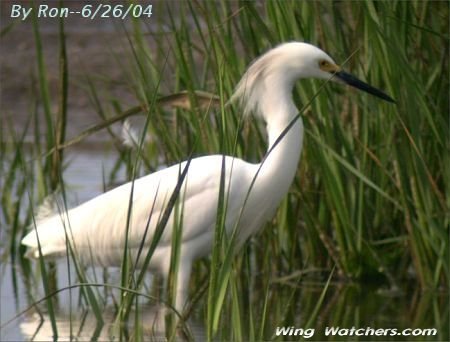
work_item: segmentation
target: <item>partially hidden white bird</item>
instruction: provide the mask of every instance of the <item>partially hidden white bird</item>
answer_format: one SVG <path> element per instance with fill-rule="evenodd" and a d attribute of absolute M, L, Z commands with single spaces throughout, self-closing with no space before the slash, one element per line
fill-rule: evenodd
<path fill-rule="evenodd" d="M 179 193 L 181 209 L 172 211 L 149 264 L 150 271 L 160 272 L 167 280 L 169 273 L 172 244 L 172 235 L 178 222 L 181 232 L 175 308 L 181 313 L 187 298 L 187 291 L 193 261 L 210 254 L 213 245 L 218 209 L 221 177 L 223 169 L 226 206 L 225 229 L 229 235 L 236 229 L 236 243 L 240 246 L 272 217 L 280 202 L 287 193 L 295 175 L 302 148 L 303 124 L 292 98 L 293 86 L 298 79 L 309 78 L 340 81 L 390 102 L 395 101 L 380 90 L 374 88 L 345 72 L 321 49 L 303 42 L 288 42 L 271 49 L 252 63 L 237 86 L 230 101 L 239 101 L 245 113 L 251 113 L 265 121 L 268 135 L 268 152 L 262 163 L 253 164 L 232 156 L 212 155 L 191 159 Z M 36 258 L 40 255 L 38 241 L 43 256 L 66 256 L 66 238 L 80 259 L 89 264 L 94 262 L 105 266 L 121 266 L 126 237 L 132 260 L 136 260 L 142 244 L 143 249 L 136 266 L 142 265 L 154 237 L 157 226 L 187 162 L 186 161 L 135 180 L 127 239 L 126 232 L 129 203 L 132 187 L 132 181 L 100 195 L 64 213 L 45 218 L 36 223 L 35 228 L 23 238 L 22 243 L 29 247 L 27 255 Z"/>

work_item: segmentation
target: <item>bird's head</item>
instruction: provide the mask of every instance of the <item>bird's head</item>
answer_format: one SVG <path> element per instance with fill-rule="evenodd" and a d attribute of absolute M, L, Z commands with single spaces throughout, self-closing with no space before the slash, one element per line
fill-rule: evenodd
<path fill-rule="evenodd" d="M 354 76 L 346 72 L 338 65 L 334 61 L 331 57 L 319 48 L 307 43 L 299 42 L 291 42 L 280 45 L 267 53 L 273 64 L 273 69 L 277 68 L 279 73 L 285 75 L 286 79 L 291 79 L 295 82 L 299 78 L 315 78 L 328 80 L 328 79 L 349 85 L 363 91 L 387 101 L 392 102 L 396 102 L 383 92 L 358 79 Z"/>
<path fill-rule="evenodd" d="M 231 100 L 239 98 L 244 105 L 245 112 L 254 111 L 260 112 L 259 107 L 261 103 L 260 99 L 263 99 L 274 92 L 278 91 L 289 94 L 296 80 L 303 78 L 312 78 L 337 81 L 337 82 L 346 84 L 390 102 L 395 102 L 393 99 L 383 92 L 358 79 L 354 76 L 346 72 L 338 65 L 334 61 L 331 57 L 319 48 L 307 43 L 299 42 L 288 42 L 280 45 L 270 50 L 260 57 L 255 60 L 250 66 L 239 83 Z"/>

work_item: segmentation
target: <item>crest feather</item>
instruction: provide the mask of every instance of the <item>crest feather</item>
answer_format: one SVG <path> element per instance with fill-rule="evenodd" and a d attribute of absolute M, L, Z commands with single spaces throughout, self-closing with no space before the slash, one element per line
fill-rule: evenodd
<path fill-rule="evenodd" d="M 262 117 L 262 112 L 260 106 L 260 101 L 263 97 L 267 89 L 267 81 L 270 75 L 276 66 L 273 60 L 277 60 L 277 56 L 282 53 L 280 50 L 275 48 L 265 53 L 264 55 L 253 61 L 237 85 L 233 94 L 229 101 L 230 103 L 237 102 L 241 107 L 245 116 L 247 116 L 253 113 L 253 115 Z"/>

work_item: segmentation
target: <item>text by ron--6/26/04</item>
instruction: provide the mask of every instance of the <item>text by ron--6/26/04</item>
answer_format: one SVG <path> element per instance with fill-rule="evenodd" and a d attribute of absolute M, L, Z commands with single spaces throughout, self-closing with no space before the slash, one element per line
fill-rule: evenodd
<path fill-rule="evenodd" d="M 150 18 L 152 15 L 152 4 L 146 4 L 144 5 L 131 3 L 126 5 L 120 4 L 113 5 L 98 3 L 94 4 L 87 4 L 79 8 L 71 9 L 68 7 L 60 7 L 50 6 L 47 4 L 42 4 L 36 7 L 27 7 L 17 4 L 11 5 L 10 18 L 19 18 L 23 21 L 26 20 L 35 10 L 37 18 L 67 18 L 70 16 L 80 16 L 87 19 L 104 18 L 113 18 L 124 19 L 128 17 L 135 17 L 133 18 L 145 17 Z"/>

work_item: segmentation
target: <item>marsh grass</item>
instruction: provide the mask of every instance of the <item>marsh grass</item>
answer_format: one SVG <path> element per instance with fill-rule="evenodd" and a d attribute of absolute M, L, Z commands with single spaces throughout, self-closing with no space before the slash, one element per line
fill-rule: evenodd
<path fill-rule="evenodd" d="M 20 135 L 6 134 L 12 126 L 7 120 L 1 120 L 0 158 L 11 167 L 2 170 L 2 242 L 2 260 L 21 264 L 26 278 L 31 277 L 29 263 L 22 258 L 21 238 L 34 219 L 34 209 L 46 196 L 59 189 L 65 199 L 62 175 L 64 147 L 74 145 L 85 137 L 107 128 L 118 152 L 117 167 L 125 165 L 130 181 L 163 165 L 169 165 L 203 154 L 222 153 L 260 162 L 266 153 L 264 126 L 241 117 L 239 108 L 226 103 L 249 61 L 277 43 L 292 40 L 308 41 L 320 46 L 348 70 L 369 83 L 384 89 L 396 99 L 396 106 L 346 88 L 314 81 L 303 81 L 293 94 L 306 126 L 305 142 L 297 177 L 273 220 L 235 256 L 233 238 L 223 233 L 227 194 L 223 177 L 213 251 L 210 258 L 195 264 L 191 282 L 192 299 L 198 289 L 204 289 L 192 313 L 204 322 L 209 340 L 245 340 L 282 339 L 273 334 L 276 326 L 322 326 L 319 313 L 335 325 L 362 325 L 361 316 L 341 315 L 348 299 L 360 290 L 347 290 L 341 298 L 333 295 L 342 282 L 357 284 L 362 288 L 376 284 L 390 293 L 425 293 L 425 299 L 416 301 L 408 308 L 415 326 L 433 325 L 440 328 L 437 339 L 446 340 L 449 335 L 445 325 L 448 309 L 436 292 L 447 291 L 450 275 L 449 232 L 449 165 L 448 31 L 448 6 L 441 2 L 405 1 L 315 2 L 269 1 L 265 3 L 206 1 L 155 5 L 164 18 L 152 18 L 157 25 L 134 19 L 130 26 L 116 29 L 126 37 L 129 58 L 124 60 L 108 52 L 128 77 L 123 83 L 135 95 L 137 107 L 126 109 L 119 98 L 111 97 L 110 103 L 101 103 L 93 79 L 87 77 L 92 106 L 104 122 L 89 128 L 76 137 L 66 141 L 65 128 L 70 119 L 70 109 L 67 104 L 69 75 L 63 20 L 59 25 L 60 86 L 56 94 L 50 94 L 38 20 L 32 19 L 36 48 L 36 74 L 40 90 L 30 102 L 37 101 L 43 110 L 33 112 Z M 117 321 L 141 320 L 137 294 L 143 292 L 145 269 L 136 271 L 124 247 L 120 299 L 116 301 Z M 145 116 L 144 132 L 151 135 L 150 142 L 141 137 L 136 149 L 124 151 L 110 124 L 140 113 Z M 177 188 L 160 222 L 154 244 L 141 257 L 147 266 L 171 211 L 183 212 Z M 83 302 L 93 309 L 100 327 L 105 300 L 96 287 L 82 286 Z M 40 273 L 54 336 L 58 336 L 47 264 L 40 258 Z M 191 109 L 157 105 L 161 95 L 185 90 Z M 69 248 L 66 267 L 75 266 L 77 279 L 69 279 L 68 289 L 75 284 L 91 282 Z M 201 106 L 195 90 L 204 90 L 220 95 L 220 105 Z M 174 235 L 171 269 L 175 271 L 180 265 L 177 252 L 180 244 L 179 235 Z M 39 117 L 46 121 L 45 142 L 40 141 L 36 123 Z M 318 284 L 316 294 L 304 297 L 299 285 Z M 34 129 L 36 141 L 32 147 L 25 147 L 25 134 Z M 176 339 L 176 320 L 168 323 L 167 338 Z M 135 323 L 132 335 L 139 339 L 144 333 L 140 325 Z M 127 340 L 131 335 L 118 324 L 118 336 Z M 167 297 L 172 304 L 174 283 L 171 277 Z M 54 98 L 60 105 L 56 114 L 51 111 Z M 434 313 L 426 318 L 427 309 Z"/>

